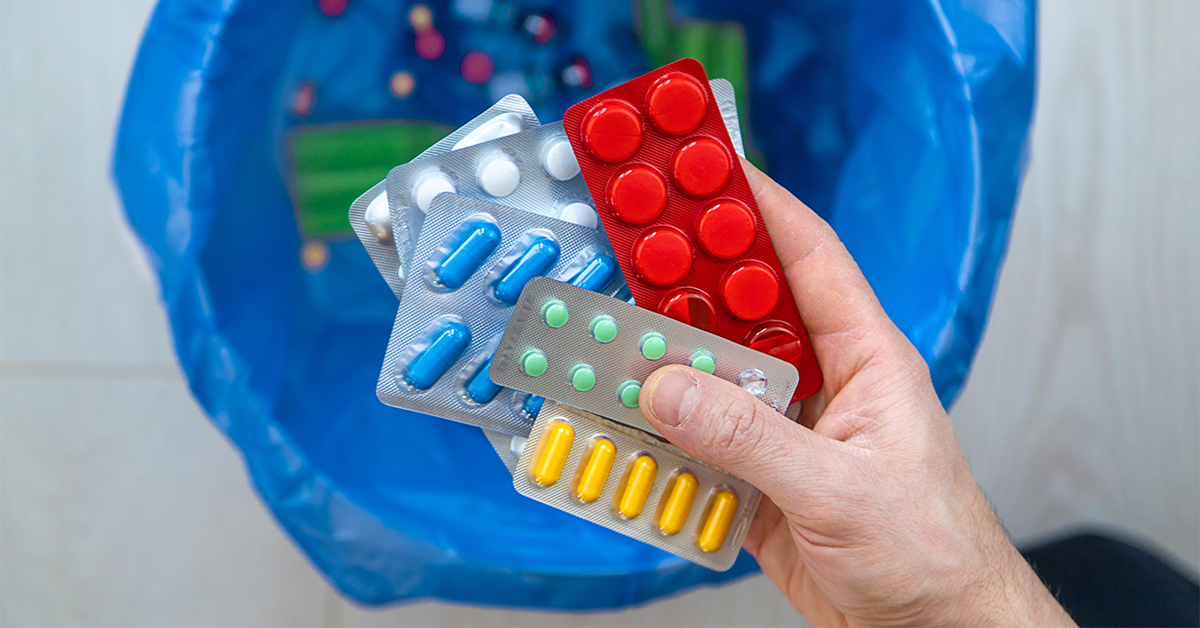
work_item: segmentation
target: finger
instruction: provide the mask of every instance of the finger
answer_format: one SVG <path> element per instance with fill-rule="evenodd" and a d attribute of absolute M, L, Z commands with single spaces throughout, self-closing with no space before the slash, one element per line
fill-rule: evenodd
<path fill-rule="evenodd" d="M 744 159 L 743 168 L 777 252 L 802 318 L 808 331 L 827 383 L 836 393 L 846 378 L 884 347 L 885 340 L 892 339 L 894 328 L 854 260 L 831 227 L 804 204 Z M 878 333 L 882 328 L 887 334 Z"/>
<path fill-rule="evenodd" d="M 642 389 L 639 404 L 646 418 L 663 436 L 692 456 L 735 474 L 774 498 L 791 502 L 810 477 L 818 477 L 826 474 L 806 471 L 806 467 L 818 457 L 809 452 L 820 447 L 817 440 L 827 440 L 796 424 L 733 384 L 689 367 L 674 365 L 655 370 Z"/>

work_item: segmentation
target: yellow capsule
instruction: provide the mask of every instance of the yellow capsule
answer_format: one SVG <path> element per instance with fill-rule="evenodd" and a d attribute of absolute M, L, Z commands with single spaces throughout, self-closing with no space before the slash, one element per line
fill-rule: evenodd
<path fill-rule="evenodd" d="M 619 499 L 618 506 L 618 512 L 623 518 L 630 519 L 637 517 L 641 512 L 653 484 L 657 470 L 657 465 L 654 459 L 646 455 L 641 455 L 630 464 L 624 489 Z"/>
<path fill-rule="evenodd" d="M 559 478 L 573 443 L 574 435 L 574 430 L 571 425 L 562 421 L 551 424 L 542 437 L 530 468 L 530 472 L 535 482 L 542 486 L 550 486 L 557 482 Z"/>
<path fill-rule="evenodd" d="M 698 481 L 692 474 L 685 472 L 676 477 L 672 488 L 663 504 L 657 527 L 666 535 L 672 535 L 677 533 L 682 529 L 690 511 L 697 491 Z"/>
<path fill-rule="evenodd" d="M 731 491 L 722 491 L 714 497 L 706 518 L 699 532 L 697 539 L 697 544 L 703 551 L 711 553 L 720 550 L 723 545 L 733 518 L 738 506 L 738 499 Z"/>
<path fill-rule="evenodd" d="M 585 503 L 591 503 L 600 497 L 615 458 L 616 446 L 609 440 L 601 438 L 595 441 L 590 454 L 580 473 L 576 487 L 576 498 Z"/>

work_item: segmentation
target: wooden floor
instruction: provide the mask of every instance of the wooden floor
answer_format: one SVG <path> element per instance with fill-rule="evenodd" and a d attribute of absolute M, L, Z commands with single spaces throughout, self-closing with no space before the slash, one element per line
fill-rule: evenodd
<path fill-rule="evenodd" d="M 0 578 L 0 624 L 305 625 L 793 625 L 801 620 L 762 577 L 612 615 L 569 616 L 485 610 L 424 603 L 377 612 L 341 601 L 276 526 L 249 486 L 239 458 L 198 410 L 177 371 L 154 288 L 123 223 L 107 174 L 114 128 L 130 64 L 152 4 L 150 0 L 5 0 L 0 3 Z M 1200 43 L 1200 3 L 1193 0 L 1046 0 L 1041 3 L 1041 84 L 1030 166 L 991 320 L 970 382 L 952 415 L 975 472 L 1016 539 L 1026 542 L 1079 526 L 1098 526 L 1135 536 L 1194 573 L 1200 560 Z"/>

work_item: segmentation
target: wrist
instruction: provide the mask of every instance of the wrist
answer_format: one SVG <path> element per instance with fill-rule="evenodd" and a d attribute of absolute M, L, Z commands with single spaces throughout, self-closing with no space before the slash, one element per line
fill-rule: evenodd
<path fill-rule="evenodd" d="M 1072 620 L 1004 533 L 997 521 L 995 529 L 984 556 L 987 566 L 979 595 L 974 597 L 972 607 L 967 614 L 959 618 L 962 625 L 989 625 L 1004 626 L 1025 625 L 1048 626 L 1076 626 Z"/>

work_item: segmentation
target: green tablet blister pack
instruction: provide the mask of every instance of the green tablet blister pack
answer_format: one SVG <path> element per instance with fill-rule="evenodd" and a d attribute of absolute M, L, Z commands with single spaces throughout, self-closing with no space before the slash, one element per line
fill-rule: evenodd
<path fill-rule="evenodd" d="M 637 406 L 641 387 L 651 373 L 666 364 L 684 364 L 737 384 L 781 413 L 785 413 L 799 377 L 794 365 L 612 297 L 584 290 L 543 276 L 526 284 L 488 369 L 491 380 L 498 385 L 533 394 L 656 434 Z"/>

